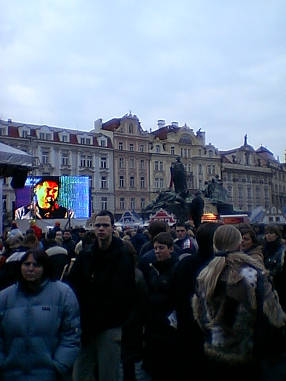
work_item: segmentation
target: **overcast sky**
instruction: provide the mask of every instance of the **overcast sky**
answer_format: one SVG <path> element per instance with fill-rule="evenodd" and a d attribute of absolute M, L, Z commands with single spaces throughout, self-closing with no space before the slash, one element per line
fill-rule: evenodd
<path fill-rule="evenodd" d="M 177 120 L 180 126 L 186 124 L 196 131 L 200 128 L 206 132 L 206 143 L 212 143 L 221 151 L 241 146 L 246 132 L 248 136 L 248 143 L 257 149 L 262 143 L 283 163 L 286 143 L 286 0 L 64 0 L 0 0 L 0 118 L 26 123 L 43 124 L 71 129 L 92 130 L 94 120 L 101 118 L 105 121 L 122 116 L 130 111 L 138 116 L 144 130 L 156 129 L 158 119 L 165 119 L 167 124 Z"/>

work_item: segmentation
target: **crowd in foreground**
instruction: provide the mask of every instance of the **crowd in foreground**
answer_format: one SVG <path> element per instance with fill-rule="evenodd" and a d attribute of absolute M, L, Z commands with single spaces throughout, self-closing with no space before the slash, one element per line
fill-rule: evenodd
<path fill-rule="evenodd" d="M 61 229 L 60 222 L 44 234 L 35 221 L 31 221 L 29 230 L 22 232 L 14 221 L 3 237 L 0 248 L 0 380 L 33 381 L 80 381 L 118 381 L 121 366 L 124 381 L 136 381 L 135 365 L 139 363 L 152 381 L 188 381 L 197 377 L 201 379 L 240 380 L 244 378 L 262 381 L 273 380 L 286 380 L 286 301 L 285 226 L 271 224 L 259 229 L 249 224 L 227 225 L 220 223 L 203 223 L 196 227 L 189 223 L 178 223 L 172 227 L 161 221 L 152 221 L 146 230 L 138 229 L 115 230 L 113 213 L 102 211 L 96 215 L 94 230 L 87 231 L 83 228 Z"/>

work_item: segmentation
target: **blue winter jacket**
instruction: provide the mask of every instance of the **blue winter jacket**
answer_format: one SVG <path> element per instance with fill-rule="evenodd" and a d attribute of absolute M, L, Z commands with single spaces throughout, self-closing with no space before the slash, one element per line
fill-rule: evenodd
<path fill-rule="evenodd" d="M 80 328 L 79 307 L 75 294 L 69 286 L 59 281 L 44 281 L 38 293 L 24 293 L 19 284 L 14 284 L 0 292 L 0 379 L 6 381 L 10 380 L 25 381 L 53 381 L 63 379 L 60 377 L 70 372 L 79 350 L 80 340 Z"/>

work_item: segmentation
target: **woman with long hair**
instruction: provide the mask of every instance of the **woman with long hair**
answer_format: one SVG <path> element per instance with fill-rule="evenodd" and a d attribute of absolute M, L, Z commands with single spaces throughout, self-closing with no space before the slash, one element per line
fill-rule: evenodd
<path fill-rule="evenodd" d="M 254 258 L 240 251 L 242 238 L 238 229 L 232 225 L 222 225 L 214 232 L 214 240 L 215 258 L 198 274 L 196 293 L 193 299 L 194 316 L 204 333 L 204 350 L 209 362 L 208 366 L 213 378 L 216 374 L 220 379 L 241 380 L 242 376 L 260 380 L 259 356 L 264 355 L 261 351 L 261 347 L 257 337 L 262 336 L 257 334 L 260 328 L 260 321 L 267 320 L 270 326 L 278 328 L 284 327 L 286 322 L 286 316 L 279 303 L 276 293 L 273 289 L 263 264 Z"/>

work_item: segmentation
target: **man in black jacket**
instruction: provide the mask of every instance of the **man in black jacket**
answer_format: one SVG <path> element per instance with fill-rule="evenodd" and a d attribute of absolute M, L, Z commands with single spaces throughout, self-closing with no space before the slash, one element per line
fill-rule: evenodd
<path fill-rule="evenodd" d="M 195 196 L 191 203 L 191 216 L 194 222 L 195 227 L 196 231 L 199 227 L 201 223 L 201 219 L 204 212 L 204 200 L 203 200 L 201 191 L 197 191 L 195 194 Z"/>
<path fill-rule="evenodd" d="M 122 240 L 113 235 L 114 218 L 111 212 L 105 210 L 96 215 L 95 224 L 96 242 L 88 251 L 81 251 L 68 277 L 68 281 L 77 294 L 81 310 L 82 340 L 82 348 L 74 368 L 74 381 L 82 381 L 95 379 L 99 381 L 117 381 L 120 362 L 120 349 L 121 327 L 128 316 L 133 302 L 135 286 L 134 265 L 134 259 L 129 249 Z"/>

